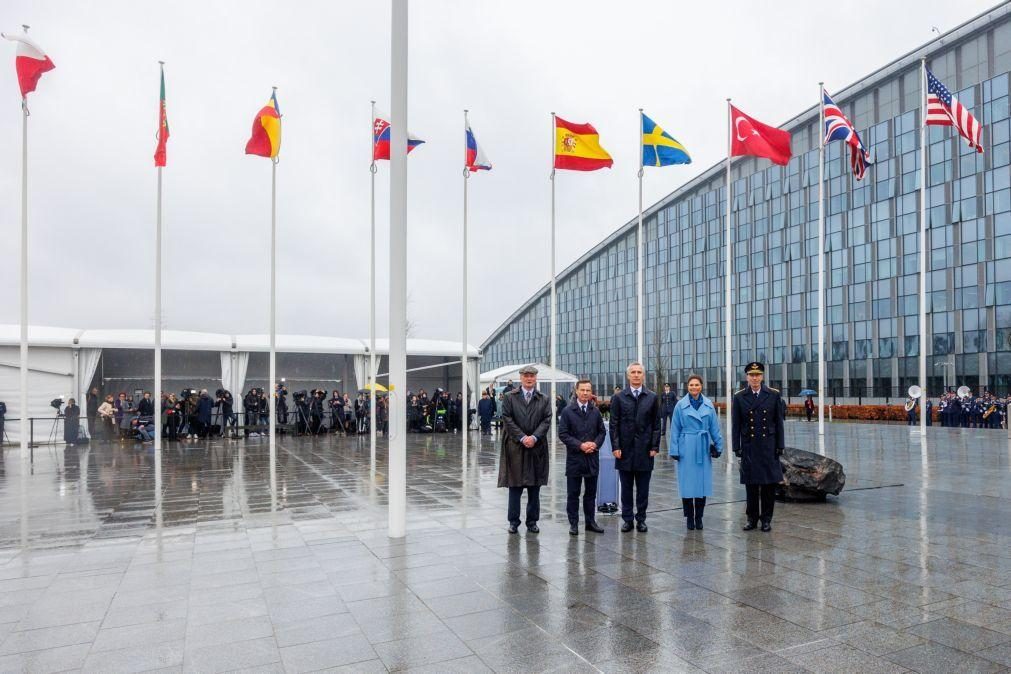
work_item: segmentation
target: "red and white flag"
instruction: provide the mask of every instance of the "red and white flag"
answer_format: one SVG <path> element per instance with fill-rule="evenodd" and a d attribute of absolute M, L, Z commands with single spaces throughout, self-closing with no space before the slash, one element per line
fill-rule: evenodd
<path fill-rule="evenodd" d="M 791 156 L 791 133 L 765 124 L 747 115 L 731 105 L 731 156 L 754 156 L 767 158 L 779 165 L 787 165 Z"/>
<path fill-rule="evenodd" d="M 0 36 L 17 43 L 16 62 L 16 70 L 22 97 L 26 97 L 28 93 L 35 91 L 38 81 L 43 73 L 52 70 L 55 66 L 51 60 L 36 43 L 23 34 L 15 35 L 0 33 Z"/>
<path fill-rule="evenodd" d="M 969 146 L 981 154 L 983 150 L 980 140 L 982 126 L 971 113 L 968 108 L 961 104 L 940 81 L 927 69 L 927 106 L 926 125 L 953 126 L 967 142 Z"/>

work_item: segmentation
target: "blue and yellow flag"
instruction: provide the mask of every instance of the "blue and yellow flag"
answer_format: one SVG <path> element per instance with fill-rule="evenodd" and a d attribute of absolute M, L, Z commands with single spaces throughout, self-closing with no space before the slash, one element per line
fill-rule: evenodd
<path fill-rule="evenodd" d="M 691 159 L 684 146 L 665 131 L 646 115 L 641 113 L 642 143 L 642 165 L 659 167 L 677 164 L 691 164 Z"/>

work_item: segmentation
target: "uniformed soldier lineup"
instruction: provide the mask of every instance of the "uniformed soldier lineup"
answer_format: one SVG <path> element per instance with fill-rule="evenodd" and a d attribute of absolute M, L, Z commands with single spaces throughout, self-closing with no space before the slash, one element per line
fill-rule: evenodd
<path fill-rule="evenodd" d="M 688 393 L 679 401 L 667 385 L 661 396 L 645 387 L 645 369 L 635 361 L 626 368 L 627 385 L 611 396 L 608 426 L 594 401 L 592 382 L 583 378 L 576 383 L 573 399 L 561 409 L 558 419 L 558 437 L 566 452 L 566 510 L 572 536 L 579 536 L 579 514 L 581 501 L 585 531 L 602 534 L 606 531 L 595 520 L 598 481 L 609 478 L 601 472 L 600 452 L 609 440 L 620 489 L 621 533 L 646 533 L 650 482 L 665 430 L 669 430 L 667 452 L 676 463 L 679 492 L 687 530 L 703 530 L 705 506 L 713 491 L 712 462 L 722 456 L 725 443 L 714 403 L 702 393 L 705 381 L 695 373 L 687 378 Z M 520 386 L 505 392 L 502 405 L 502 426 L 498 486 L 509 489 L 507 520 L 509 534 L 517 534 L 522 523 L 530 535 L 539 533 L 540 487 L 547 484 L 550 460 L 548 442 L 554 405 L 537 387 L 538 368 L 528 364 L 519 370 Z M 779 391 L 763 383 L 765 368 L 761 362 L 750 362 L 745 368 L 748 385 L 734 394 L 731 407 L 731 448 L 739 463 L 740 481 L 747 491 L 744 531 L 771 532 L 777 484 L 784 480 L 779 458 L 785 450 L 785 404 Z M 521 519 L 521 496 L 527 491 L 525 517 Z"/>

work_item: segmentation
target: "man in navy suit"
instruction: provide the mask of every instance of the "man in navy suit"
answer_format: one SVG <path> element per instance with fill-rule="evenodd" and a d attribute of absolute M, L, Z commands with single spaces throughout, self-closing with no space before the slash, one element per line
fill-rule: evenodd
<path fill-rule="evenodd" d="M 586 530 L 604 534 L 604 529 L 595 522 L 595 505 L 599 467 L 599 449 L 606 439 L 606 431 L 601 413 L 593 403 L 592 383 L 586 378 L 576 383 L 576 399 L 563 409 L 559 422 L 559 438 L 566 447 L 567 511 L 571 535 L 578 536 L 578 509 L 580 493 L 585 483 L 583 498 L 583 508 Z"/>
<path fill-rule="evenodd" d="M 633 362 L 626 370 L 628 386 L 611 398 L 610 419 L 610 435 L 616 468 L 619 472 L 623 524 L 620 531 L 629 532 L 634 526 L 641 534 L 649 530 L 645 523 L 651 474 L 654 467 L 654 460 L 659 451 L 661 428 L 661 413 L 659 397 L 644 386 L 645 372 L 641 363 Z M 635 493 L 635 510 L 633 526 L 633 485 Z"/>

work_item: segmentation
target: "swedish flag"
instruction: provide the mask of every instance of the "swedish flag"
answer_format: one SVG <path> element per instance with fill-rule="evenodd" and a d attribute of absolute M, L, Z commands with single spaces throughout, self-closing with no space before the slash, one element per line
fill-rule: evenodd
<path fill-rule="evenodd" d="M 684 146 L 665 131 L 646 115 L 641 113 L 642 143 L 642 165 L 659 167 L 677 164 L 691 164 L 691 159 Z"/>

